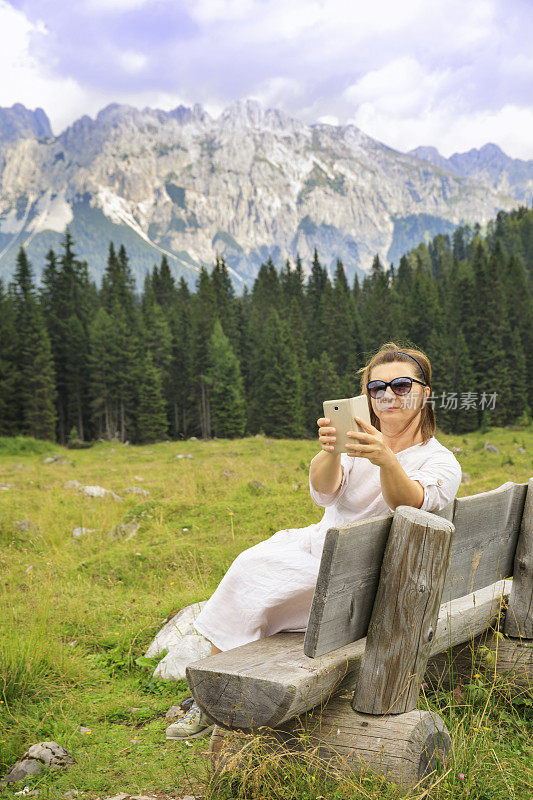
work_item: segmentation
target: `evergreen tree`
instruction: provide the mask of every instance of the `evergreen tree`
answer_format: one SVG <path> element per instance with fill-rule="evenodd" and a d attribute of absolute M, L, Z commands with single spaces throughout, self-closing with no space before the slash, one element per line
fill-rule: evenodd
<path fill-rule="evenodd" d="M 207 375 L 210 392 L 211 426 L 212 431 L 215 436 L 232 438 L 242 436 L 246 425 L 246 407 L 243 383 L 238 360 L 233 351 L 229 339 L 224 333 L 220 322 L 217 317 L 209 343 L 208 354 L 208 366 Z"/>
<path fill-rule="evenodd" d="M 18 352 L 19 348 L 16 324 L 16 310 L 13 295 L 7 294 L 0 278 L 0 436 L 13 436 L 18 434 L 20 421 L 18 410 L 18 399 L 17 395 L 19 382 L 18 375 Z"/>
<path fill-rule="evenodd" d="M 20 430 L 24 434 L 40 439 L 55 439 L 55 429 L 56 415 L 54 406 L 55 396 L 55 377 L 50 342 L 41 308 L 38 303 L 34 285 L 32 268 L 24 250 L 20 246 L 16 264 L 14 290 L 18 339 L 18 376 L 17 397 L 19 405 Z"/>
<path fill-rule="evenodd" d="M 353 391 L 353 384 L 348 394 L 342 394 L 341 383 L 333 365 L 326 352 L 323 352 L 319 360 L 311 359 L 306 376 L 305 413 L 305 427 L 308 435 L 318 437 L 317 420 L 324 416 L 323 405 L 324 400 L 332 400 L 347 396 L 353 396 L 360 391 Z"/>
<path fill-rule="evenodd" d="M 290 438 L 300 437 L 303 433 L 303 412 L 301 380 L 295 354 L 291 346 L 290 339 L 285 323 L 281 322 L 278 314 L 275 310 L 271 310 L 264 329 L 261 347 L 258 354 L 259 368 L 255 402 L 253 406 L 254 415 L 249 424 L 251 430 L 262 429 L 265 434 L 273 437 Z"/>
<path fill-rule="evenodd" d="M 137 440 L 142 443 L 154 442 L 163 439 L 167 432 L 167 422 L 160 374 L 154 365 L 151 354 L 146 352 L 142 369 L 142 376 L 139 388 L 139 400 L 137 420 Z"/>

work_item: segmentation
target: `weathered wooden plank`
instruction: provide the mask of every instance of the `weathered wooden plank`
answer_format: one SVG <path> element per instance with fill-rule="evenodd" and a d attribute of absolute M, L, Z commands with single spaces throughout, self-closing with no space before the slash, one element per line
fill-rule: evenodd
<path fill-rule="evenodd" d="M 353 701 L 354 710 L 367 714 L 390 714 L 405 713 L 416 708 L 419 691 L 431 649 L 437 623 L 445 577 L 448 570 L 454 527 L 453 523 L 427 512 L 408 506 L 400 506 L 396 509 L 383 560 L 379 585 L 368 630 L 366 647 Z"/>
<path fill-rule="evenodd" d="M 504 631 L 508 635 L 514 637 L 520 637 L 533 641 L 533 478 L 530 478 L 521 522 L 520 532 L 515 555 L 513 573 L 513 585 L 506 615 Z"/>
<path fill-rule="evenodd" d="M 204 659 L 189 665 L 186 672 L 191 691 L 201 708 L 223 727 L 253 731 L 261 726 L 278 727 L 286 721 L 326 702 L 333 693 L 355 688 L 366 641 L 364 638 L 315 659 L 307 658 L 303 652 L 303 633 L 280 633 Z M 432 656 L 451 645 L 466 641 L 480 633 L 497 619 L 502 596 L 509 594 L 511 581 L 502 581 L 473 594 L 442 605 L 431 651 Z"/>
<path fill-rule="evenodd" d="M 311 657 L 317 657 L 366 636 L 379 581 L 380 567 L 393 518 L 390 514 L 329 530 L 326 535 L 321 565 L 304 642 L 304 653 Z M 456 528 L 448 573 L 442 599 L 452 600 L 512 575 L 512 566 L 527 488 L 527 484 L 507 482 L 496 489 L 454 501 L 453 523 Z M 451 503 L 435 515 L 449 520 L 451 516 Z"/>
<path fill-rule="evenodd" d="M 277 761 L 281 758 L 305 759 L 306 767 L 312 772 L 320 768 L 330 770 L 337 776 L 359 771 L 363 767 L 396 782 L 405 789 L 425 780 L 437 767 L 437 762 L 444 765 L 451 746 L 451 740 L 443 720 L 437 715 L 428 711 L 416 710 L 392 716 L 378 717 L 354 712 L 347 697 L 336 697 L 323 709 L 298 717 L 276 731 L 264 732 L 259 740 L 243 734 L 232 735 L 217 727 L 211 736 L 210 748 L 212 768 L 218 776 L 225 771 L 242 770 L 249 761 L 251 751 L 261 756 L 262 763 L 272 757 Z"/>
<path fill-rule="evenodd" d="M 492 490 L 456 500 L 453 522 L 456 529 L 447 578 L 442 599 L 453 599 L 513 575 L 513 564 L 528 484 L 519 484 L 507 482 Z"/>

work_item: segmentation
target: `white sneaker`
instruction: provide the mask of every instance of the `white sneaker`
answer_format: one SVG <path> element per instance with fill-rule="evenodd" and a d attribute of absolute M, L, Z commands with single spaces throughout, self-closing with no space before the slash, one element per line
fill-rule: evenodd
<path fill-rule="evenodd" d="M 205 736 L 211 732 L 216 725 L 199 707 L 195 702 L 193 702 L 188 713 L 180 720 L 169 725 L 166 730 L 166 739 L 184 740 L 198 738 Z"/>

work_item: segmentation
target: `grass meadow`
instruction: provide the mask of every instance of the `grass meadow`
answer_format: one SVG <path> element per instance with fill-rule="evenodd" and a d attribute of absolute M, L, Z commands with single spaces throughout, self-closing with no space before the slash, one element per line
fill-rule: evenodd
<path fill-rule="evenodd" d="M 188 743 L 165 740 L 165 712 L 188 695 L 187 683 L 153 680 L 151 669 L 136 663 L 166 619 L 185 606 L 209 597 L 236 554 L 283 528 L 303 527 L 319 520 L 324 512 L 309 499 L 308 464 L 319 448 L 317 440 L 274 440 L 258 437 L 235 440 L 191 440 L 134 447 L 108 441 L 84 450 L 72 450 L 20 437 L 0 440 L 0 486 L 0 530 L 0 776 L 34 743 L 53 739 L 77 759 L 69 769 L 43 773 L 3 789 L 3 797 L 12 797 L 25 786 L 38 790 L 37 798 L 61 799 L 67 790 L 77 789 L 83 798 L 109 797 L 122 792 L 173 797 L 281 799 L 400 798 L 399 788 L 365 772 L 340 781 L 263 756 L 242 773 L 241 779 L 210 780 L 207 756 L 209 737 Z M 412 789 L 408 797 L 454 800 L 524 800 L 533 796 L 532 695 L 495 676 L 488 661 L 485 670 L 473 672 L 464 685 L 423 693 L 419 705 L 440 711 L 452 735 L 453 757 L 448 768 L 433 777 L 429 787 Z M 459 497 L 494 488 L 508 480 L 525 483 L 533 474 L 533 425 L 451 436 L 436 432 L 444 446 L 462 448 L 457 456 L 470 479 L 460 486 Z M 114 490 L 124 501 L 87 497 L 64 485 L 73 480 Z M 141 526 L 133 538 L 108 538 L 112 526 L 135 519 Z M 124 488 L 137 485 L 150 495 L 124 494 Z M 77 526 L 94 530 L 78 538 L 71 535 Z M 484 442 L 496 445 L 500 453 L 486 452 Z M 48 456 L 60 456 L 64 461 L 44 464 Z"/>

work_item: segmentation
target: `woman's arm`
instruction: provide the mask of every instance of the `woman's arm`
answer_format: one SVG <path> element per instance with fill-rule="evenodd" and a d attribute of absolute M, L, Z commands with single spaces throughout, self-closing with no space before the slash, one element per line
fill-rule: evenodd
<path fill-rule="evenodd" d="M 331 494 L 335 493 L 341 484 L 343 476 L 343 468 L 341 465 L 341 454 L 328 453 L 322 449 L 312 460 L 310 466 L 310 480 L 312 485 L 318 493 Z"/>
<path fill-rule="evenodd" d="M 380 479 L 383 497 L 386 502 L 393 510 L 399 505 L 406 505 L 420 508 L 424 500 L 424 489 L 418 481 L 410 479 L 393 452 L 391 450 L 391 456 L 390 461 L 380 467 Z"/>

